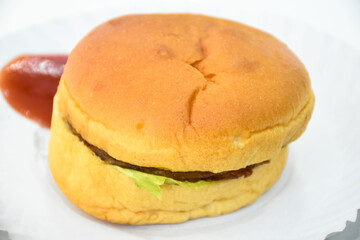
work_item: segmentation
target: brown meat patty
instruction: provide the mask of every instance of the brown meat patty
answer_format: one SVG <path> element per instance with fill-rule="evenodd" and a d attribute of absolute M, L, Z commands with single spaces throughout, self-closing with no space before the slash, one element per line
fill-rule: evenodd
<path fill-rule="evenodd" d="M 109 164 L 150 174 L 162 176 L 174 179 L 180 181 L 196 182 L 202 180 L 209 181 L 213 181 L 231 179 L 235 179 L 243 176 L 248 177 L 252 175 L 253 169 L 262 165 L 270 162 L 270 160 L 266 160 L 262 162 L 246 166 L 247 167 L 236 170 L 215 173 L 207 171 L 197 171 L 179 172 L 175 172 L 164 169 L 160 169 L 151 167 L 147 167 L 139 166 L 124 162 L 114 158 L 109 155 L 108 153 L 86 141 L 73 127 L 68 121 L 69 127 L 74 135 L 78 137 L 92 152 L 105 162 Z"/>

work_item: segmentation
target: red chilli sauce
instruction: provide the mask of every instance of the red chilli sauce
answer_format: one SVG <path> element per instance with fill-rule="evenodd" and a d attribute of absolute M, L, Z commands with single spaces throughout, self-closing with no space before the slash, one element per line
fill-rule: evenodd
<path fill-rule="evenodd" d="M 58 84 L 68 58 L 67 55 L 22 55 L 12 60 L 1 69 L 0 76 L 0 89 L 5 99 L 12 108 L 27 118 L 36 122 L 43 127 L 50 128 L 53 102 L 53 98 L 57 90 Z"/>

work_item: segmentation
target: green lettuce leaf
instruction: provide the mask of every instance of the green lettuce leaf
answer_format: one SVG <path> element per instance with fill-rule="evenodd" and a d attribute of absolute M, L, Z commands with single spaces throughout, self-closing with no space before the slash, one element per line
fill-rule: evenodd
<path fill-rule="evenodd" d="M 145 189 L 154 195 L 160 200 L 162 199 L 162 192 L 161 185 L 166 184 L 175 184 L 183 187 L 194 188 L 198 188 L 212 184 L 214 182 L 200 181 L 196 182 L 180 181 L 170 178 L 146 173 L 130 169 L 122 168 L 118 166 L 110 165 L 114 168 L 118 170 L 129 177 L 134 180 L 137 186 L 141 189 Z"/>

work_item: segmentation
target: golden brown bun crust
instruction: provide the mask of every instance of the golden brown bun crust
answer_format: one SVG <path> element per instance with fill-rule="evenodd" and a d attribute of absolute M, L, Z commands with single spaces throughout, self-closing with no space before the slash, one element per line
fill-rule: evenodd
<path fill-rule="evenodd" d="M 167 135 L 191 126 L 200 133 L 207 130 L 212 133 L 216 130 L 228 130 L 234 128 L 253 132 L 280 124 L 286 124 L 296 116 L 310 98 L 311 92 L 309 76 L 303 65 L 285 45 L 270 35 L 250 27 L 226 20 L 196 15 L 131 15 L 114 19 L 101 25 L 88 34 L 75 48 L 71 53 L 64 72 L 64 77 L 70 93 L 81 108 L 93 118 L 104 123 L 112 129 L 120 129 L 126 126 L 136 129 L 136 124 L 141 123 L 141 131 L 159 135 Z"/>
<path fill-rule="evenodd" d="M 314 98 L 308 74 L 303 65 L 285 45 L 269 34 L 241 24 L 226 20 L 198 15 L 176 14 L 174 15 L 130 15 L 114 19 L 101 25 L 88 34 L 75 48 L 70 55 L 62 79 L 62 104 L 67 117 L 78 131 L 91 143 L 103 149 L 117 159 L 137 165 L 169 169 L 175 171 L 192 171 L 196 170 L 218 172 L 237 169 L 271 158 L 279 153 L 281 147 L 296 139 L 305 129 L 313 110 Z"/>
<path fill-rule="evenodd" d="M 134 181 L 119 171 L 106 164 L 90 151 L 69 129 L 65 119 L 57 106 L 58 98 L 56 96 L 54 110 L 52 118 L 52 126 L 49 153 L 50 167 L 54 178 L 59 187 L 72 202 L 87 212 L 99 218 L 118 223 L 131 224 L 175 223 L 206 216 L 215 216 L 234 211 L 253 202 L 273 185 L 280 176 L 286 162 L 288 147 L 282 149 L 279 154 L 272 159 L 270 163 L 257 167 L 249 178 L 219 181 L 211 185 L 195 189 L 166 184 L 162 186 L 163 192 L 162 200 L 158 199 L 148 191 L 137 187 Z"/>
<path fill-rule="evenodd" d="M 286 46 L 270 35 L 244 25 L 230 21 L 197 15 L 135 15 L 117 18 L 97 27 L 80 42 L 70 55 L 55 98 L 49 150 L 50 167 L 55 180 L 62 191 L 78 206 L 94 216 L 113 222 L 131 224 L 173 223 L 206 216 L 214 216 L 233 211 L 254 201 L 274 184 L 281 174 L 286 161 L 288 145 L 303 133 L 311 116 L 314 104 L 314 97 L 306 69 L 296 57 Z M 257 167 L 251 177 L 221 181 L 196 189 L 167 184 L 163 185 L 163 197 L 161 201 L 147 191 L 138 188 L 132 179 L 106 164 L 90 151 L 68 128 L 66 121 L 70 122 L 77 131 L 90 143 L 104 150 L 114 158 L 137 165 L 168 169 L 174 171 L 205 171 L 218 172 L 235 170 L 270 159 L 270 163 Z"/>

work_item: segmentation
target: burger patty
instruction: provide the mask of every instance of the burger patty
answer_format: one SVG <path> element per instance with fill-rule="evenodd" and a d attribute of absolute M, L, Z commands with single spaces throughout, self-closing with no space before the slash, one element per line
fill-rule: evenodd
<path fill-rule="evenodd" d="M 68 121 L 68 125 L 73 134 L 79 138 L 89 149 L 103 161 L 109 164 L 150 174 L 162 176 L 174 179 L 180 181 L 196 182 L 202 180 L 209 181 L 213 181 L 231 179 L 235 179 L 244 176 L 245 178 L 251 176 L 254 168 L 270 162 L 269 160 L 247 166 L 247 167 L 236 170 L 227 171 L 216 173 L 211 172 L 207 171 L 198 171 L 178 172 L 174 172 L 169 170 L 150 167 L 144 167 L 135 165 L 118 160 L 110 156 L 108 153 L 86 141 L 73 127 Z"/>

